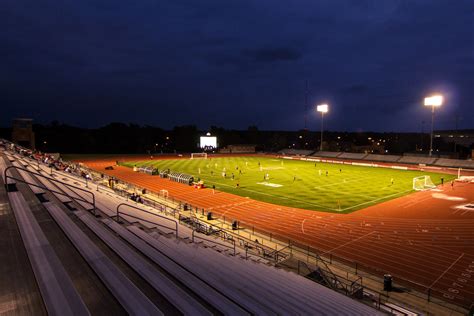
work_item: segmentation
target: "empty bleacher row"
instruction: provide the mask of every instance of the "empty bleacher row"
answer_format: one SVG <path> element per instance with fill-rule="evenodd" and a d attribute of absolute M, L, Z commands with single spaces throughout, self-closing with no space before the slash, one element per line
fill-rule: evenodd
<path fill-rule="evenodd" d="M 289 149 L 283 149 L 279 151 L 278 150 L 278 154 L 287 155 L 293 155 L 304 156 L 308 156 L 315 152 L 314 151 L 314 150 L 293 149 L 291 148 Z"/>
<path fill-rule="evenodd" d="M 313 157 L 328 158 L 332 158 L 352 160 L 360 160 L 378 162 L 395 162 L 405 164 L 428 165 L 443 167 L 460 168 L 474 169 L 474 160 L 449 159 L 445 158 L 429 157 L 418 155 L 405 155 L 403 156 L 359 153 L 337 152 L 319 151 L 312 154 Z"/>
<path fill-rule="evenodd" d="M 175 236 L 169 222 L 157 210 L 144 205 L 139 205 L 115 194 L 112 190 L 62 171 L 53 171 L 47 166 L 25 157 L 0 149 L 0 170 L 3 184 L 9 182 L 8 186 L 2 186 L 3 196 L 12 211 L 3 214 L 16 222 L 22 246 L 9 250 L 11 256 L 25 248 L 28 260 L 22 266 L 26 273 L 30 268 L 38 286 L 32 283 L 29 290 L 42 300 L 30 305 L 30 314 L 68 315 L 73 314 L 180 314 L 194 315 L 227 314 L 233 315 L 254 314 L 327 314 L 366 315 L 378 313 L 371 308 L 295 274 L 249 260 L 225 251 L 220 253 L 198 243 L 191 243 L 192 229 L 178 224 Z M 120 204 L 134 206 L 144 211 L 129 207 L 117 218 L 117 209 Z M 16 287 L 11 287 L 10 291 L 14 294 Z M 7 179 L 3 176 L 7 168 Z"/>

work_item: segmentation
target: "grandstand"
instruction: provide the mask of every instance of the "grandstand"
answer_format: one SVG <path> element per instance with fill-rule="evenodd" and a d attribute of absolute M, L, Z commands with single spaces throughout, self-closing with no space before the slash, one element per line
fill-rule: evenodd
<path fill-rule="evenodd" d="M 434 164 L 434 165 L 444 167 L 464 168 L 474 169 L 474 160 L 460 160 L 456 159 L 438 158 Z"/>
<path fill-rule="evenodd" d="M 398 160 L 399 163 L 416 164 L 423 164 L 430 165 L 434 163 L 434 162 L 438 159 L 433 157 L 419 156 L 402 156 L 401 159 Z"/>
<path fill-rule="evenodd" d="M 360 160 L 367 156 L 367 154 L 365 153 L 353 153 L 345 152 L 341 154 L 337 157 L 340 158 L 345 159 Z"/>
<path fill-rule="evenodd" d="M 308 156 L 310 155 L 315 151 L 311 150 L 296 149 L 290 148 L 292 149 L 283 149 L 279 151 L 278 150 L 278 154 L 287 155 L 291 155 Z"/>
<path fill-rule="evenodd" d="M 370 161 L 391 162 L 397 162 L 402 157 L 395 155 L 389 155 L 373 154 L 369 154 L 362 159 Z"/>
<path fill-rule="evenodd" d="M 335 158 L 345 160 L 362 160 L 374 162 L 383 162 L 392 163 L 396 162 L 402 164 L 429 165 L 443 167 L 474 169 L 474 160 L 466 160 L 430 157 L 419 155 L 405 155 L 401 156 L 395 155 L 368 154 L 362 153 L 335 152 L 319 151 L 312 154 L 312 156 L 324 158 Z"/>
<path fill-rule="evenodd" d="M 13 151 L 7 151 L 4 146 L 0 153 L 1 182 L 0 199 L 4 206 L 0 223 L 7 229 L 9 237 L 1 246 L 2 266 L 12 273 L 1 273 L 2 283 L 16 285 L 2 289 L 9 302 L 4 302 L 10 313 L 67 315 L 110 314 L 134 314 L 145 315 L 176 314 L 199 315 L 222 314 L 242 315 L 247 314 L 301 314 L 376 315 L 378 311 L 351 298 L 298 275 L 274 267 L 279 253 L 243 239 L 235 239 L 228 235 L 224 239 L 209 234 L 216 231 L 222 233 L 222 229 L 209 227 L 200 234 L 196 224 L 199 220 L 190 213 L 159 201 L 143 204 L 130 201 L 126 189 L 115 191 L 105 186 L 93 175 L 94 182 L 87 181 L 80 169 L 68 165 L 73 172 L 53 169 L 35 158 L 33 154 L 18 147 Z M 261 257 L 257 254 L 266 251 L 268 255 Z"/>

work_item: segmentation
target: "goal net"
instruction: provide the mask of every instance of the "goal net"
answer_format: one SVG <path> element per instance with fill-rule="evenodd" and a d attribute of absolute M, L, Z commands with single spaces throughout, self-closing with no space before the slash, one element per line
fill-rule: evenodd
<path fill-rule="evenodd" d="M 419 176 L 421 177 L 417 177 L 413 178 L 413 189 L 417 191 L 427 190 L 431 189 L 436 188 L 436 186 L 432 181 L 430 177 L 431 176 Z"/>
<path fill-rule="evenodd" d="M 191 159 L 207 159 L 207 153 L 191 153 Z"/>

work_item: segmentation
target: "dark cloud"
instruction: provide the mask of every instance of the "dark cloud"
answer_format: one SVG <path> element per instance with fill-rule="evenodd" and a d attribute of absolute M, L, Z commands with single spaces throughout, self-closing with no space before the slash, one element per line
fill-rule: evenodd
<path fill-rule="evenodd" d="M 0 102 L 2 109 L 0 124 L 7 125 L 14 116 L 30 116 L 43 121 L 53 119 L 88 126 L 95 126 L 113 120 L 152 124 L 168 128 L 174 125 L 194 123 L 205 129 L 211 124 L 243 129 L 250 124 L 259 124 L 261 129 L 297 129 L 303 126 L 304 119 L 305 81 L 309 83 L 309 100 L 311 106 L 323 101 L 330 103 L 331 110 L 326 119 L 328 128 L 341 130 L 372 129 L 417 130 L 420 121 L 430 118 L 420 103 L 424 96 L 435 91 L 446 95 L 446 105 L 439 112 L 439 123 L 455 112 L 464 117 L 462 128 L 474 127 L 474 118 L 471 114 L 474 80 L 474 2 L 470 0 L 439 0 L 383 1 L 361 0 L 322 1 L 298 0 L 289 6 L 287 1 L 274 0 L 134 1 L 61 1 L 5 0 L 0 11 L 0 68 Z M 310 111 L 308 126 L 316 125 L 319 118 Z"/>
<path fill-rule="evenodd" d="M 295 50 L 291 48 L 286 48 L 283 47 L 279 48 L 265 48 L 254 50 L 247 50 L 243 51 L 243 54 L 250 57 L 258 62 L 266 62 L 289 61 L 293 61 L 301 58 L 301 54 Z"/>

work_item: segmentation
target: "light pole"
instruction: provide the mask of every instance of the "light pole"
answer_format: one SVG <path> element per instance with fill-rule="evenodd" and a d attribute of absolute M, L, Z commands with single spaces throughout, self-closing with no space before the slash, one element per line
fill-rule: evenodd
<path fill-rule="evenodd" d="M 321 114 L 321 132 L 320 147 L 320 151 L 322 151 L 323 147 L 323 122 L 324 114 L 328 112 L 328 105 L 326 104 L 320 104 L 322 105 L 317 105 L 317 112 L 320 112 Z"/>
<path fill-rule="evenodd" d="M 443 103 L 443 96 L 441 95 L 434 95 L 430 97 L 426 97 L 424 100 L 424 105 L 427 106 L 431 106 L 432 110 L 431 128 L 430 141 L 430 147 L 429 154 L 430 158 L 432 156 L 433 146 L 433 141 L 434 121 L 434 113 L 435 107 L 440 107 Z"/>

